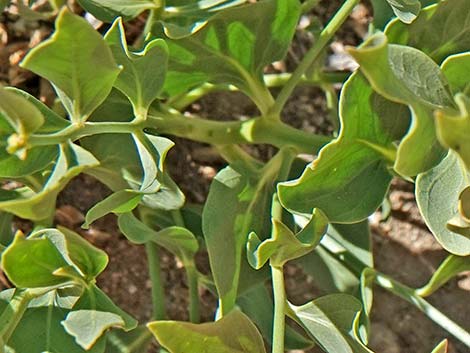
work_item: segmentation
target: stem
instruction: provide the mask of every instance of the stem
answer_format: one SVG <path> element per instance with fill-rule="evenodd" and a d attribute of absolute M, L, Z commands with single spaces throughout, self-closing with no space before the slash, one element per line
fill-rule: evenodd
<path fill-rule="evenodd" d="M 215 91 L 219 91 L 223 90 L 228 91 L 239 91 L 238 88 L 232 85 L 217 85 L 206 83 L 185 94 L 179 95 L 169 100 L 167 104 L 177 110 L 181 110 L 210 93 Z M 310 78 L 302 76 L 298 85 L 315 86 L 320 86 L 324 84 L 332 84 L 344 82 L 350 74 L 350 72 L 321 72 Z M 264 75 L 264 81 L 267 87 L 272 88 L 283 87 L 293 74 L 289 73 L 281 73 L 279 74 L 268 74 Z"/>
<path fill-rule="evenodd" d="M 62 143 L 65 141 L 70 139 L 74 141 L 84 137 L 97 134 L 112 133 L 132 133 L 143 129 L 143 125 L 142 121 L 137 124 L 134 122 L 87 122 L 83 124 L 73 124 L 64 129 L 59 132 L 50 134 L 37 134 L 31 135 L 28 139 L 29 145 L 34 146 L 53 145 Z"/>
<path fill-rule="evenodd" d="M 16 289 L 14 294 L 8 305 L 4 310 L 0 317 L 0 338 L 5 345 L 10 338 L 18 324 L 21 320 L 27 308 L 29 303 L 34 297 L 30 295 L 28 291 L 23 289 Z"/>
<path fill-rule="evenodd" d="M 230 164 L 237 162 L 239 163 L 241 162 L 246 169 L 250 171 L 254 174 L 258 173 L 263 164 L 245 151 L 240 147 L 236 145 L 224 145 L 216 147 L 220 155 Z"/>
<path fill-rule="evenodd" d="M 272 353 L 284 353 L 285 320 L 285 315 L 286 297 L 283 271 L 282 267 L 277 267 L 271 266 L 272 279 L 274 295 L 274 306 L 275 308 L 274 315 L 273 336 Z"/>
<path fill-rule="evenodd" d="M 161 276 L 159 249 L 158 245 L 152 242 L 145 243 L 148 261 L 149 273 L 151 281 L 152 303 L 153 307 L 152 320 L 163 320 L 166 318 L 165 299 L 163 286 Z"/>
<path fill-rule="evenodd" d="M 331 84 L 326 84 L 322 86 L 323 91 L 324 91 L 327 103 L 327 107 L 329 112 L 330 120 L 337 135 L 339 133 L 340 123 L 338 107 L 339 106 L 338 97 L 336 92 L 334 88 Z"/>
<path fill-rule="evenodd" d="M 198 282 L 198 273 L 195 266 L 194 260 L 191 259 L 183 262 L 187 278 L 188 285 L 189 291 L 189 318 L 192 323 L 200 323 L 199 293 Z M 181 227 L 185 227 L 185 223 L 180 210 L 175 210 L 171 212 L 173 220 L 177 226 Z"/>
<path fill-rule="evenodd" d="M 192 323 L 199 323 L 200 321 L 199 295 L 198 282 L 198 274 L 194 265 L 195 264 L 186 264 L 185 267 L 188 283 L 190 297 L 189 295 L 190 302 L 189 300 L 189 318 Z"/>
<path fill-rule="evenodd" d="M 272 353 L 284 353 L 285 322 L 285 309 L 287 301 L 285 289 L 283 266 L 274 266 L 271 264 L 272 281 L 274 297 L 274 310 L 273 333 Z M 282 216 L 283 210 L 276 193 L 273 196 L 272 207 L 271 211 L 273 220 L 281 220 Z"/>
<path fill-rule="evenodd" d="M 387 276 L 376 271 L 375 278 L 375 282 L 380 286 L 412 304 L 421 311 L 433 321 L 459 340 L 468 347 L 470 347 L 470 334 L 464 329 L 444 314 L 421 297 L 417 295 L 414 289 L 402 284 Z"/>
<path fill-rule="evenodd" d="M 342 7 L 337 11 L 335 15 L 321 33 L 317 41 L 311 49 L 307 53 L 299 65 L 281 91 L 276 99 L 275 103 L 271 110 L 272 115 L 279 115 L 288 99 L 304 74 L 319 56 L 325 47 L 339 28 L 343 24 L 354 8 L 359 2 L 359 0 L 346 0 Z"/>
<path fill-rule="evenodd" d="M 330 137 L 308 133 L 294 128 L 279 121 L 271 120 L 260 118 L 253 118 L 246 121 L 226 122 L 213 121 L 199 118 L 189 118 L 179 114 L 173 114 L 166 116 L 153 116 L 149 115 L 147 122 L 149 128 L 160 134 L 168 134 L 214 145 L 245 144 L 269 144 L 280 148 L 286 146 L 292 146 L 302 153 L 317 153 L 323 146 L 331 141 Z"/>

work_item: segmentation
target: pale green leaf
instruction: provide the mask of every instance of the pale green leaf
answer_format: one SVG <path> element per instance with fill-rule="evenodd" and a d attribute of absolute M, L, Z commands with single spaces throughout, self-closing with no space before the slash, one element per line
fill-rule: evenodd
<path fill-rule="evenodd" d="M 67 278 L 61 277 L 54 275 L 54 271 L 68 266 L 68 264 L 51 240 L 46 238 L 36 239 L 28 239 L 19 231 L 13 241 L 2 254 L 1 261 L 1 268 L 15 286 L 19 288 L 25 288 L 46 287 L 68 282 Z"/>
<path fill-rule="evenodd" d="M 121 190 L 111 195 L 105 199 L 94 205 L 87 213 L 85 218 L 85 222 L 82 226 L 82 228 L 87 229 L 91 223 L 109 213 L 124 213 L 132 211 L 140 202 L 142 200 L 143 194 L 133 190 L 125 189 L 127 190 Z"/>
<path fill-rule="evenodd" d="M 180 39 L 167 39 L 170 55 L 169 69 L 164 91 L 171 96 L 184 92 L 191 88 L 207 82 L 235 85 L 256 100 L 259 91 L 263 89 L 262 76 L 264 67 L 275 61 L 283 58 L 287 51 L 300 15 L 300 5 L 298 1 L 286 0 L 266 0 L 243 6 L 226 9 L 211 17 L 205 25 L 191 36 Z M 156 32 L 157 38 L 165 34 Z M 259 101 L 262 106 L 267 103 Z"/>
<path fill-rule="evenodd" d="M 51 38 L 43 42 L 31 51 L 22 62 L 23 67 L 47 79 L 54 84 L 65 105 L 74 121 L 84 120 L 103 102 L 110 92 L 115 80 L 119 73 L 119 69 L 114 60 L 110 49 L 106 44 L 100 34 L 94 30 L 86 20 L 73 14 L 64 8 L 56 19 L 56 30 Z"/>
<path fill-rule="evenodd" d="M 352 76 L 343 87 L 340 99 L 340 108 L 341 128 L 339 137 L 321 150 L 317 159 L 307 168 L 299 179 L 279 184 L 278 189 L 281 204 L 292 212 L 310 214 L 315 207 L 321 209 L 331 222 L 338 223 L 358 222 L 372 214 L 380 205 L 386 193 L 392 177 L 388 170 L 388 165 L 393 164 L 395 149 L 393 142 L 401 137 L 406 131 L 410 115 L 405 107 L 391 102 L 374 92 L 363 75 L 358 73 Z"/>
<path fill-rule="evenodd" d="M 319 243 L 327 229 L 328 223 L 327 219 L 320 210 L 315 209 L 308 223 L 299 233 L 295 234 L 285 225 L 281 222 L 273 220 L 273 234 L 271 238 L 261 242 L 255 233 L 250 234 L 247 244 L 247 252 L 250 265 L 256 269 L 261 268 L 269 260 L 271 266 L 281 267 L 287 262 L 303 256 L 312 251 Z"/>
<path fill-rule="evenodd" d="M 122 19 L 117 19 L 104 38 L 110 46 L 117 63 L 123 67 L 114 85 L 127 96 L 132 103 L 135 111 L 141 114 L 145 114 L 151 104 L 159 95 L 164 83 L 168 64 L 168 49 L 163 39 L 156 39 L 146 44 L 143 50 L 139 52 L 130 52 L 126 40 Z"/>
<path fill-rule="evenodd" d="M 434 126 L 433 111 L 439 108 L 450 107 L 454 105 L 448 84 L 438 66 L 427 56 L 423 52 L 410 47 L 388 44 L 387 39 L 383 34 L 376 34 L 368 39 L 359 49 L 349 49 L 351 53 L 361 66 L 361 70 L 368 79 L 373 88 L 386 98 L 399 103 L 408 105 L 412 113 L 412 121 L 410 129 L 399 145 L 394 168 L 398 173 L 404 176 L 414 176 L 435 166 L 443 157 L 443 151 L 437 140 Z"/>
<path fill-rule="evenodd" d="M 42 237 L 50 240 L 59 251 L 64 259 L 80 273 L 87 282 L 92 282 L 106 267 L 108 263 L 108 256 L 104 251 L 95 247 L 78 234 L 66 228 L 59 226 L 58 229 L 46 229 L 38 231 L 32 234 L 32 237 L 37 238 L 41 238 Z"/>
<path fill-rule="evenodd" d="M 67 333 L 74 337 L 77 343 L 86 350 L 90 349 L 102 335 L 106 330 L 112 327 L 121 327 L 125 324 L 121 317 L 115 314 L 107 312 L 103 312 L 95 310 L 77 310 L 69 313 L 66 318 L 62 323 Z"/>
<path fill-rule="evenodd" d="M 437 63 L 441 63 L 447 56 L 465 51 L 467 51 L 470 45 L 470 13 L 468 9 L 470 6 L 470 0 L 454 0 L 450 1 L 438 1 L 437 5 L 431 6 L 423 10 L 415 21 L 408 25 L 402 23 L 398 21 L 394 21 L 389 24 L 385 30 L 390 42 L 414 47 L 418 48 L 435 60 Z"/>
<path fill-rule="evenodd" d="M 198 243 L 194 235 L 188 230 L 184 228 L 175 226 L 166 228 L 157 232 L 139 220 L 131 213 L 123 213 L 118 216 L 118 222 L 119 228 L 126 237 L 132 242 L 138 244 L 144 244 L 149 242 L 153 242 L 165 248 L 177 256 L 180 260 L 186 264 L 193 260 L 193 258 L 198 249 Z"/>
<path fill-rule="evenodd" d="M 441 264 L 437 270 L 433 274 L 431 278 L 426 285 L 417 290 L 417 294 L 421 296 L 428 296 L 432 294 L 452 278 L 462 272 L 466 271 L 470 271 L 470 256 L 463 256 L 449 255 Z"/>
<path fill-rule="evenodd" d="M 40 128 L 43 124 L 45 120 L 41 112 L 36 107 L 36 106 L 20 95 L 17 94 L 0 86 L 0 116 L 6 119 L 10 125 L 19 135 L 25 138 Z"/>
<path fill-rule="evenodd" d="M 201 324 L 193 324 L 185 322 L 169 321 L 158 321 L 149 323 L 148 327 L 155 336 L 159 343 L 171 353 L 186 353 L 190 351 L 201 353 L 266 353 L 262 338 L 256 327 L 244 314 L 237 310 L 234 310 L 216 322 Z"/>
<path fill-rule="evenodd" d="M 470 133 L 470 98 L 462 94 L 458 94 L 455 99 L 460 111 L 457 114 L 453 112 L 448 113 L 446 110 L 440 110 L 435 113 L 436 121 L 436 125 L 437 135 L 442 145 L 455 151 L 462 159 L 469 171 L 470 169 L 470 140 L 468 137 Z"/>
<path fill-rule="evenodd" d="M 466 52 L 447 57 L 445 61 L 442 63 L 441 68 L 442 72 L 447 79 L 452 90 L 453 94 L 460 93 L 469 93 L 470 87 L 470 52 Z"/>
<path fill-rule="evenodd" d="M 439 243 L 448 251 L 456 255 L 463 256 L 470 255 L 470 238 L 464 236 L 450 231 L 446 226 L 447 222 L 459 214 L 458 209 L 459 194 L 469 183 L 469 177 L 468 173 L 456 154 L 450 151 L 446 158 L 436 167 L 423 174 L 419 175 L 416 181 L 416 199 L 421 213 L 426 223 Z"/>
<path fill-rule="evenodd" d="M 309 303 L 302 306 L 295 306 L 290 303 L 290 307 L 302 324 L 312 336 L 318 344 L 325 352 L 346 353 L 373 353 L 356 337 L 356 323 L 362 309 L 361 303 L 357 299 L 350 295 L 344 294 L 331 294 L 317 299 Z"/>

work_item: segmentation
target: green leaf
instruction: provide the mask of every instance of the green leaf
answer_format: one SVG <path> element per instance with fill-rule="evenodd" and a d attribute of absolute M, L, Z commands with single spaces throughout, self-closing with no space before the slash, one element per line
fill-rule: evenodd
<path fill-rule="evenodd" d="M 290 303 L 290 307 L 304 327 L 312 336 L 318 344 L 325 352 L 346 353 L 351 353 L 372 352 L 356 337 L 356 327 L 359 316 L 362 309 L 361 303 L 354 297 L 346 294 L 332 294 L 317 299 L 303 306 L 295 306 Z"/>
<path fill-rule="evenodd" d="M 81 274 L 86 281 L 90 283 L 94 281 L 97 276 L 105 269 L 108 263 L 108 257 L 105 252 L 95 247 L 78 234 L 66 228 L 59 226 L 58 229 L 49 229 L 41 230 L 32 234 L 31 237 L 38 238 L 43 237 L 50 240 L 54 244 L 61 254 L 63 258 Z"/>
<path fill-rule="evenodd" d="M 262 77 L 264 67 L 271 63 L 284 57 L 287 51 L 300 15 L 300 3 L 295 0 L 266 0 L 244 6 L 226 9 L 211 17 L 205 25 L 191 36 L 180 39 L 167 39 L 170 55 L 169 69 L 164 91 L 170 96 L 185 92 L 189 89 L 207 82 L 214 83 L 233 84 L 256 100 L 260 90 L 265 90 Z M 156 31 L 157 38 L 163 36 L 162 31 Z M 257 101 L 263 106 L 267 102 Z"/>
<path fill-rule="evenodd" d="M 450 56 L 445 59 L 441 66 L 442 72 L 447 79 L 452 90 L 453 94 L 460 93 L 469 93 L 470 87 L 470 52 L 466 52 Z"/>
<path fill-rule="evenodd" d="M 54 84 L 61 99 L 68 111 L 74 122 L 83 121 L 103 102 L 110 92 L 115 80 L 119 73 L 119 69 L 114 60 L 111 51 L 99 33 L 95 31 L 86 20 L 73 14 L 64 8 L 56 19 L 56 31 L 51 38 L 42 43 L 31 51 L 22 62 L 21 66 L 47 79 Z"/>
<path fill-rule="evenodd" d="M 80 5 L 86 10 L 102 21 L 111 22 L 120 16 L 126 19 L 131 19 L 136 17 L 143 12 L 150 9 L 159 9 L 158 2 L 150 0 L 133 0 L 131 3 L 127 0 L 79 0 Z"/>
<path fill-rule="evenodd" d="M 419 0 L 386 0 L 392 8 L 394 13 L 401 21 L 407 24 L 411 23 L 415 20 L 419 13 L 421 9 L 421 4 Z"/>
<path fill-rule="evenodd" d="M 251 268 L 243 254 L 249 233 L 254 232 L 264 239 L 270 235 L 270 209 L 274 186 L 281 176 L 282 172 L 289 169 L 293 158 L 291 151 L 281 150 L 268 164 L 261 169 L 257 175 L 245 175 L 236 170 L 234 165 L 227 167 L 219 172 L 212 182 L 207 200 L 203 210 L 202 221 L 203 233 L 209 256 L 212 272 L 217 289 L 221 307 L 224 314 L 233 308 L 239 288 L 239 277 L 259 282 L 264 276 Z"/>
<path fill-rule="evenodd" d="M 432 294 L 452 278 L 462 272 L 470 270 L 470 256 L 463 256 L 449 255 L 441 264 L 437 270 L 436 270 L 427 284 L 416 291 L 419 296 L 428 296 Z"/>
<path fill-rule="evenodd" d="M 14 178 L 27 177 L 32 175 L 35 173 L 43 170 L 51 164 L 57 157 L 59 150 L 58 146 L 40 146 L 38 147 L 28 149 L 25 159 L 18 158 L 18 156 L 9 154 L 7 151 L 0 149 L 0 178 Z"/>
<path fill-rule="evenodd" d="M 159 96 L 164 84 L 168 62 L 168 49 L 164 40 L 160 39 L 153 40 L 147 44 L 141 52 L 130 52 L 126 40 L 122 20 L 118 18 L 107 33 L 105 39 L 112 51 L 117 63 L 123 67 L 114 85 L 126 95 L 132 103 L 136 112 L 146 113 L 151 103 Z"/>
<path fill-rule="evenodd" d="M 58 353 L 105 353 L 106 339 L 100 339 L 90 350 L 86 351 L 76 344 L 74 338 L 67 333 L 61 323 L 69 312 L 71 305 L 66 304 L 70 299 L 66 297 L 60 297 L 56 290 L 46 295 L 32 301 L 27 309 L 8 342 L 8 345 L 12 347 L 16 353 L 24 352 L 33 353 L 51 352 Z M 7 291 L 0 292 L 0 312 L 8 304 L 11 294 Z"/>
<path fill-rule="evenodd" d="M 150 323 L 147 325 L 160 344 L 171 353 L 187 353 L 190 346 L 191 351 L 202 353 L 266 353 L 262 338 L 254 324 L 243 314 L 239 310 L 234 310 L 216 322 L 201 324 L 193 324 L 184 322 L 170 321 L 158 321 Z M 177 336 L 174 332 L 178 332 Z"/>
<path fill-rule="evenodd" d="M 79 174 L 86 169 L 96 166 L 98 162 L 93 155 L 78 145 L 71 143 L 60 145 L 60 153 L 53 170 L 50 176 L 40 191 L 36 192 L 26 187 L 12 191 L 0 190 L 0 210 L 6 211 L 14 214 L 20 217 L 32 220 L 42 220 L 51 216 L 55 209 L 56 198 L 58 194 L 72 178 Z"/>
<path fill-rule="evenodd" d="M 88 230 L 90 224 L 109 213 L 124 213 L 132 211 L 140 202 L 142 200 L 143 194 L 139 193 L 134 190 L 125 189 L 127 190 L 121 190 L 111 195 L 105 199 L 101 201 L 92 207 L 87 213 L 85 218 L 85 222 L 81 227 Z"/>
<path fill-rule="evenodd" d="M 267 342 L 272 342 L 273 332 L 274 307 L 271 293 L 269 293 L 264 283 L 258 285 L 251 288 L 237 298 L 237 304 L 245 314 L 249 316 L 259 329 L 264 338 Z M 310 348 L 314 343 L 298 332 L 288 325 L 287 324 L 285 334 L 285 345 L 287 350 L 297 350 Z"/>
<path fill-rule="evenodd" d="M 295 261 L 296 264 L 300 265 L 305 272 L 311 276 L 316 286 L 325 293 L 329 293 L 342 292 L 355 295 L 359 292 L 360 280 L 359 275 L 365 267 L 373 267 L 373 262 L 371 238 L 368 222 L 363 220 L 363 222 L 354 224 L 334 224 L 329 226 L 326 235 L 323 237 L 322 242 L 313 252 Z"/>
<path fill-rule="evenodd" d="M 27 239 L 21 232 L 17 232 L 14 240 L 2 254 L 1 261 L 1 267 L 11 282 L 18 288 L 30 288 L 54 286 L 69 281 L 69 279 L 55 275 L 54 272 L 69 265 L 55 246 L 50 239 L 45 238 L 37 239 Z"/>
<path fill-rule="evenodd" d="M 73 336 L 78 344 L 86 350 L 89 350 L 103 334 L 108 329 L 112 327 L 122 327 L 124 323 L 121 317 L 115 314 L 107 312 L 103 312 L 95 310 L 79 310 L 70 312 L 62 323 L 67 333 Z"/>
<path fill-rule="evenodd" d="M 439 343 L 433 350 L 431 353 L 447 353 L 448 351 L 448 341 L 449 340 L 445 339 Z"/>
<path fill-rule="evenodd" d="M 456 102 L 459 107 L 460 112 L 456 114 L 453 112 L 449 113 L 444 110 L 437 111 L 435 115 L 437 135 L 442 145 L 455 151 L 462 159 L 466 166 L 467 170 L 470 170 L 470 141 L 468 137 L 470 133 L 470 98 L 462 94 L 457 94 L 455 98 Z"/>
<path fill-rule="evenodd" d="M 166 228 L 157 232 L 139 220 L 131 213 L 123 213 L 118 216 L 118 224 L 121 231 L 131 242 L 138 244 L 144 244 L 150 242 L 154 242 L 176 255 L 185 265 L 193 261 L 193 258 L 198 249 L 198 242 L 194 235 L 188 230 L 184 228 L 175 226 Z"/>
<path fill-rule="evenodd" d="M 5 88 L 0 86 L 0 116 L 6 119 L 12 128 L 21 136 L 25 138 L 40 128 L 44 123 L 44 118 L 41 112 L 31 103 L 20 95 L 16 94 Z"/>
<path fill-rule="evenodd" d="M 414 176 L 429 169 L 438 164 L 443 157 L 443 151 L 437 141 L 433 118 L 433 110 L 445 107 L 454 107 L 448 84 L 437 65 L 421 51 L 410 47 L 388 44 L 387 39 L 383 34 L 378 34 L 371 37 L 358 49 L 349 49 L 351 54 L 361 66 L 361 70 L 368 79 L 373 88 L 386 98 L 399 103 L 408 105 L 412 113 L 412 121 L 409 131 L 400 144 L 398 148 L 394 169 L 400 174 L 407 177 Z"/>
<path fill-rule="evenodd" d="M 132 330 L 137 327 L 138 322 L 131 316 L 124 311 L 119 307 L 99 288 L 94 284 L 87 289 L 73 307 L 73 310 L 96 310 L 101 312 L 105 312 L 114 314 L 120 317 L 123 323 L 120 327 L 126 331 L 126 332 Z"/>
<path fill-rule="evenodd" d="M 388 165 L 393 163 L 395 150 L 393 142 L 401 137 L 407 129 L 409 115 L 405 107 L 386 100 L 372 89 L 362 74 L 358 73 L 352 76 L 343 87 L 340 103 L 341 132 L 337 139 L 322 149 L 317 159 L 307 168 L 299 179 L 279 184 L 278 191 L 280 200 L 284 207 L 295 213 L 310 214 L 315 207 L 321 209 L 332 223 L 348 223 L 361 221 L 370 215 L 380 206 L 385 195 L 392 177 L 388 170 Z"/>
<path fill-rule="evenodd" d="M 463 256 L 470 255 L 470 238 L 464 236 L 450 231 L 446 226 L 447 222 L 459 214 L 457 209 L 459 194 L 468 184 L 469 177 L 468 173 L 454 152 L 450 151 L 446 158 L 436 167 L 423 174 L 419 175 L 416 181 L 416 200 L 421 213 L 426 223 L 439 243 L 448 251 L 456 255 Z"/>
<path fill-rule="evenodd" d="M 327 229 L 328 223 L 327 219 L 320 210 L 315 209 L 309 222 L 299 233 L 295 234 L 285 225 L 281 222 L 273 220 L 273 237 L 262 242 L 253 231 L 249 236 L 247 244 L 247 252 L 250 265 L 256 269 L 261 268 L 269 260 L 271 266 L 281 267 L 287 262 L 303 256 L 312 251 L 320 242 Z"/>
<path fill-rule="evenodd" d="M 70 126 L 70 122 L 57 114 L 47 106 L 35 97 L 24 91 L 13 87 L 8 87 L 4 88 L 9 92 L 13 93 L 22 97 L 37 108 L 42 114 L 44 119 L 44 123 L 41 126 L 35 133 L 50 133 L 57 132 Z"/>
<path fill-rule="evenodd" d="M 415 21 L 409 25 L 404 24 L 398 21 L 394 21 L 389 24 L 386 29 L 386 34 L 390 42 L 414 47 L 418 48 L 428 55 L 438 63 L 441 63 L 447 56 L 465 51 L 470 47 L 470 14 L 468 11 L 470 4 L 469 0 L 454 0 L 450 1 L 439 1 L 437 5 L 429 7 L 423 10 Z"/>

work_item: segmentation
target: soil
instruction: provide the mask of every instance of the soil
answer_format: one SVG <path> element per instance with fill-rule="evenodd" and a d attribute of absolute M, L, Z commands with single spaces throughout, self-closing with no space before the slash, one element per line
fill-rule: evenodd
<path fill-rule="evenodd" d="M 115 216 L 109 215 L 95 222 L 89 230 L 82 230 L 80 226 L 88 209 L 110 193 L 106 187 L 87 175 L 80 175 L 59 195 L 55 221 L 78 232 L 91 242 L 105 250 L 110 258 L 109 266 L 98 280 L 98 284 L 117 304 L 143 322 L 149 319 L 151 310 L 150 290 L 145 249 L 128 243 L 118 231 Z M 392 209 L 388 219 L 382 222 L 380 211 L 370 217 L 375 261 L 378 270 L 412 287 L 419 287 L 427 281 L 446 254 L 430 233 L 420 216 L 415 202 L 412 184 L 397 180 L 393 182 L 390 194 Z M 372 331 L 370 347 L 378 353 L 428 353 L 443 337 L 450 340 L 449 353 L 464 353 L 470 351 L 411 305 L 381 289 L 376 287 L 372 315 Z M 50 34 L 52 26 L 50 21 L 25 22 L 13 15 L 2 15 L 0 23 L 0 82 L 25 89 L 51 104 L 51 89 L 44 81 L 18 67 L 18 63 L 28 50 Z M 189 202 L 203 203 L 207 195 L 210 181 L 225 163 L 210 146 L 175 138 L 176 145 L 168 156 L 169 169 L 174 179 L 185 193 Z M 332 134 L 326 101 L 322 90 L 310 87 L 303 87 L 296 90 L 283 112 L 284 121 L 308 131 Z M 161 257 L 162 273 L 165 284 L 167 313 L 170 319 L 188 320 L 187 305 L 188 289 L 183 268 L 169 253 L 163 251 Z M 467 311 L 470 295 L 470 275 L 462 275 L 447 284 L 428 300 L 465 329 L 470 329 L 470 316 Z M 222 120 L 230 120 L 257 114 L 256 108 L 240 93 L 214 93 L 191 105 L 188 110 L 206 117 L 216 117 Z M 366 4 L 359 6 L 335 39 L 327 59 L 328 65 L 351 67 L 351 62 L 340 49 L 347 45 L 357 45 L 366 32 L 372 14 Z M 319 294 L 312 280 L 297 267 L 290 266 L 286 270 L 288 296 L 294 302 L 301 303 Z M 312 35 L 298 34 L 286 61 L 269 68 L 272 72 L 292 69 L 312 42 Z M 214 296 L 208 290 L 200 290 L 203 322 L 212 320 L 216 304 Z M 338 1 L 323 0 L 315 13 L 324 24 L 338 7 Z M 270 145 L 250 150 L 255 157 L 266 160 L 276 152 Z M 27 231 L 29 224 L 18 219 L 16 226 Z M 131 24 L 130 28 L 142 26 L 141 20 Z M 305 21 L 310 21 L 315 17 L 309 16 Z M 320 352 L 314 349 L 308 352 Z"/>

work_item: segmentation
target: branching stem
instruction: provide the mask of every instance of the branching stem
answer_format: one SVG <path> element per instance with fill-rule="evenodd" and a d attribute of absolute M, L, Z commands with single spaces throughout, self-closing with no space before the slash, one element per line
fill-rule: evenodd
<path fill-rule="evenodd" d="M 300 81 L 305 73 L 317 59 L 330 40 L 341 26 L 346 20 L 354 8 L 359 2 L 359 0 L 346 0 L 342 7 L 337 12 L 320 34 L 313 47 L 309 50 L 296 69 L 290 78 L 286 83 L 279 94 L 271 110 L 271 114 L 275 115 L 279 115 L 288 99 Z"/>

